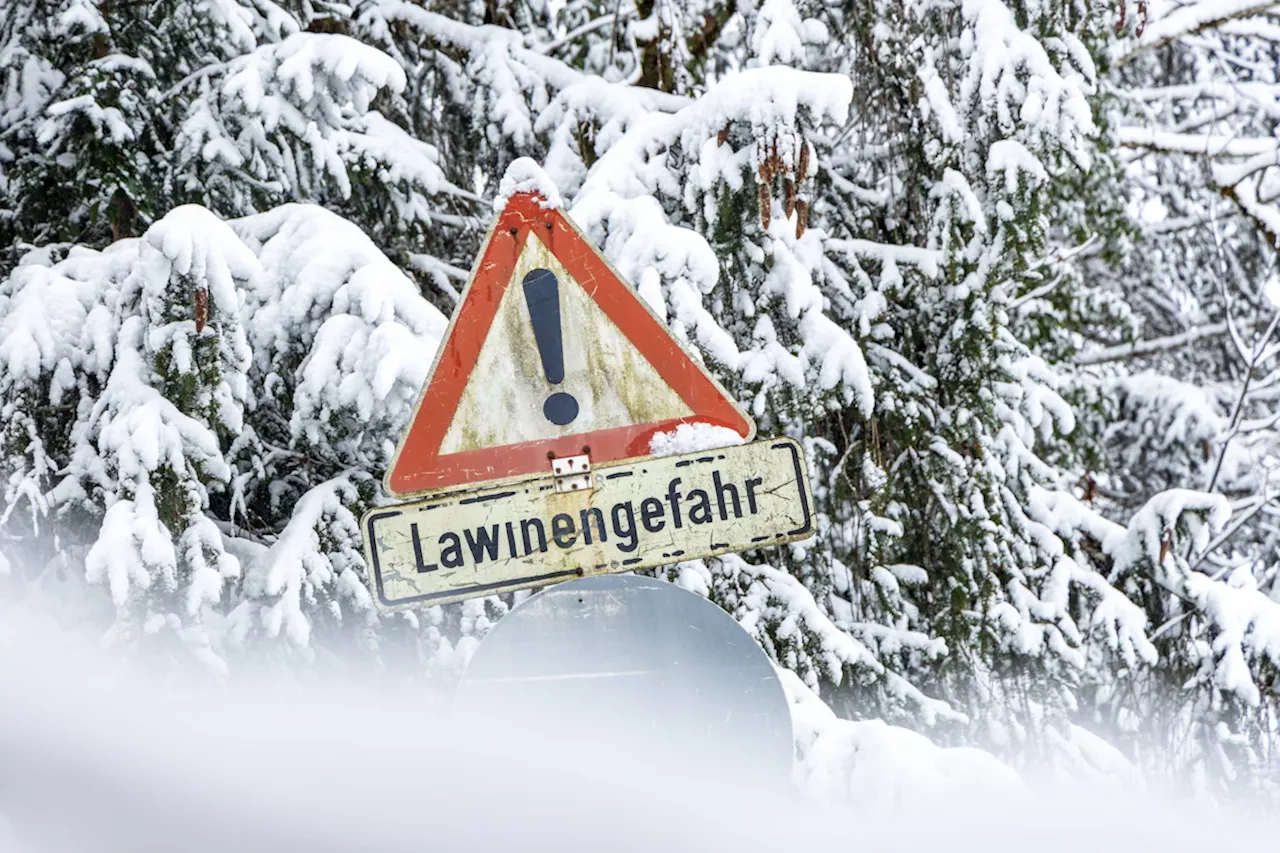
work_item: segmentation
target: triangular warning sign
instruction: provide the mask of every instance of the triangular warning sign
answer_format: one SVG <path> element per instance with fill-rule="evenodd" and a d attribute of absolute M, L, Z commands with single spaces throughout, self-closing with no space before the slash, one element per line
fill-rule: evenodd
<path fill-rule="evenodd" d="M 594 463 L 646 456 L 653 435 L 693 421 L 730 428 L 746 439 L 754 437 L 754 424 L 707 372 L 689 357 L 649 308 L 619 276 L 586 237 L 557 209 L 546 208 L 540 194 L 514 193 L 495 223 L 459 302 L 409 428 L 387 476 L 387 487 L 400 497 L 470 483 L 520 477 L 550 471 L 549 458 L 588 453 Z"/>

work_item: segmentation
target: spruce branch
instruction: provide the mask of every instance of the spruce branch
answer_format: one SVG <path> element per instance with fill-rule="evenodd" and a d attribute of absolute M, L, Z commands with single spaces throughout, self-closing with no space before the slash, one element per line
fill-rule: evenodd
<path fill-rule="evenodd" d="M 1171 44 L 1186 37 L 1200 34 L 1216 28 L 1230 21 L 1246 18 L 1264 12 L 1276 4 L 1270 0 L 1204 0 L 1176 7 L 1170 14 L 1150 25 L 1145 34 L 1140 34 L 1136 45 L 1115 59 L 1116 68 L 1123 68 L 1146 53 Z"/>

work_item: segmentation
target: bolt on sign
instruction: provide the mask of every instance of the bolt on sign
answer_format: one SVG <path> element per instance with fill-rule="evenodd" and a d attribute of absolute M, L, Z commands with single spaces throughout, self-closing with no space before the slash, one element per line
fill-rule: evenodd
<path fill-rule="evenodd" d="M 386 478 L 393 495 L 420 500 L 372 510 L 363 522 L 375 602 L 387 610 L 447 602 L 610 572 L 625 571 L 805 539 L 813 534 L 812 504 L 804 461 L 798 445 L 787 439 L 752 442 L 756 426 L 715 380 L 682 349 L 663 324 L 567 217 L 536 192 L 515 193 L 497 218 L 459 302 L 409 427 Z M 654 436 L 693 422 L 727 428 L 749 443 L 681 456 L 653 457 L 649 447 Z"/>

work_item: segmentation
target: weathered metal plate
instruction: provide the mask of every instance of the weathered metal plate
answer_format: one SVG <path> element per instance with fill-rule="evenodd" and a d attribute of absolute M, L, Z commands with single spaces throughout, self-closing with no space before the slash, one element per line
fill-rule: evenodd
<path fill-rule="evenodd" d="M 510 197 L 490 232 L 451 321 L 407 431 L 389 468 L 386 484 L 389 492 L 406 498 L 479 483 L 514 482 L 543 473 L 548 457 L 567 457 L 588 451 L 596 464 L 646 457 L 652 436 L 695 421 L 730 429 L 749 442 L 756 432 L 752 420 L 710 374 L 685 351 L 660 318 L 565 215 L 536 193 L 520 192 Z"/>
<path fill-rule="evenodd" d="M 535 234 L 529 235 L 516 263 L 511 282 L 502 295 L 495 316 L 438 451 L 443 455 L 538 441 L 639 424 L 694 417 L 694 412 Z M 562 379 L 554 384 L 548 382 L 525 295 L 518 284 L 534 270 L 549 270 L 558 282 L 558 318 Z M 545 398 L 554 392 L 569 393 L 581 409 L 568 423 L 555 424 L 543 416 Z"/>
<path fill-rule="evenodd" d="M 382 609 L 391 610 L 443 603 L 563 581 L 578 577 L 641 569 L 680 561 L 775 545 L 808 537 L 813 533 L 812 501 L 802 451 L 791 439 L 774 439 L 711 451 L 598 466 L 592 470 L 595 490 L 558 492 L 549 469 L 547 476 L 488 489 L 451 492 L 369 513 L 363 523 L 376 603 Z"/>
<path fill-rule="evenodd" d="M 467 719 L 501 724 L 505 715 L 517 715 L 525 726 L 549 725 L 574 731 L 576 742 L 584 751 L 630 749 L 664 764 L 674 755 L 694 766 L 725 773 L 758 775 L 760 780 L 787 781 L 792 767 L 794 744 L 788 702 L 773 666 L 755 640 L 727 612 L 701 596 L 662 581 L 640 576 L 614 575 L 576 580 L 545 590 L 522 603 L 499 621 L 474 652 L 455 694 L 455 712 Z"/>

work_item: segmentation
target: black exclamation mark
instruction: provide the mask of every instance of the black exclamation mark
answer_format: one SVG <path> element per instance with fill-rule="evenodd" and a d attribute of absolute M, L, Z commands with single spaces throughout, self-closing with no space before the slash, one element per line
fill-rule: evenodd
<path fill-rule="evenodd" d="M 541 268 L 530 272 L 523 278 L 523 289 L 546 378 L 553 386 L 564 380 L 564 361 L 558 281 L 551 271 Z M 564 425 L 573 421 L 578 415 L 579 405 L 576 399 L 568 393 L 557 392 L 547 398 L 543 407 L 545 417 L 554 424 Z"/>

